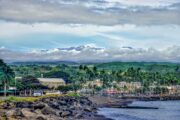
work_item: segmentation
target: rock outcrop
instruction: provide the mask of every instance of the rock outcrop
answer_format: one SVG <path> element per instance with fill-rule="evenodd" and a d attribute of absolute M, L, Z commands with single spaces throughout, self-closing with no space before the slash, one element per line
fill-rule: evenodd
<path fill-rule="evenodd" d="M 37 101 L 33 102 L 22 102 L 6 103 L 1 106 L 0 107 L 0 120 L 2 119 L 7 120 L 98 120 L 96 107 L 88 98 L 84 97 L 72 97 L 64 96 L 62 97 L 53 97 L 43 98 Z M 102 116 L 98 118 L 102 118 Z"/>

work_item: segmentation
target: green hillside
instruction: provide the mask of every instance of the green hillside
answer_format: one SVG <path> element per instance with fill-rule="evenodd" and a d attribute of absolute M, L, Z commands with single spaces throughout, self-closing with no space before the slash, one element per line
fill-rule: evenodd
<path fill-rule="evenodd" d="M 180 64 L 176 63 L 155 63 L 151 62 L 153 63 L 141 62 L 112 62 L 108 63 L 102 63 L 96 64 L 96 67 L 100 69 L 111 70 L 126 70 L 131 67 L 136 68 L 141 68 L 141 69 L 146 71 L 161 72 L 174 72 L 177 68 L 178 70 L 178 66 L 180 69 Z"/>

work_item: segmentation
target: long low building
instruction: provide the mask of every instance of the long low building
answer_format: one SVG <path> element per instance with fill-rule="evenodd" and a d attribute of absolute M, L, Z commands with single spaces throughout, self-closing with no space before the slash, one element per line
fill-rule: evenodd
<path fill-rule="evenodd" d="M 47 86 L 50 88 L 57 88 L 58 86 L 62 86 L 66 84 L 64 79 L 58 78 L 38 78 L 39 81 L 42 85 Z"/>

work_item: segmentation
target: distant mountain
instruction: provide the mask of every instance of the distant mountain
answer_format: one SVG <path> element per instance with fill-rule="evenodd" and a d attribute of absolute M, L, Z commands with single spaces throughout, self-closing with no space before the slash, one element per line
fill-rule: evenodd
<path fill-rule="evenodd" d="M 63 48 L 59 48 L 59 50 L 63 50 L 72 51 L 70 50 L 82 51 L 87 49 L 94 50 L 102 50 L 104 48 L 99 48 L 95 46 L 89 45 L 84 45 L 75 47 Z"/>
<path fill-rule="evenodd" d="M 79 52 L 87 50 L 92 51 L 104 50 L 104 48 L 97 47 L 92 45 L 80 45 L 82 46 L 73 47 L 61 48 L 47 49 L 43 50 L 33 51 L 34 52 L 49 53 L 58 52 L 62 51 L 66 52 L 70 51 L 68 52 L 74 51 L 75 53 L 75 51 Z"/>
<path fill-rule="evenodd" d="M 134 69 L 140 68 L 147 71 L 165 72 L 169 71 L 170 72 L 174 72 L 178 65 L 180 68 L 180 64 L 179 63 L 175 63 L 159 62 L 108 62 L 106 63 L 97 63 L 96 66 L 97 68 L 107 70 L 126 70 L 131 67 L 136 68 Z"/>
<path fill-rule="evenodd" d="M 28 62 L 14 62 L 9 64 L 14 65 L 56 65 L 60 64 L 73 65 L 79 64 L 79 63 L 71 61 L 46 61 L 48 62 L 44 61 L 28 61 L 30 62 L 26 61 Z"/>
<path fill-rule="evenodd" d="M 117 61 L 130 62 L 165 62 L 180 63 L 179 58 L 179 56 L 180 46 L 173 46 L 166 49 L 160 50 L 152 48 L 145 49 L 139 48 L 134 48 L 129 46 L 125 46 L 117 48 L 104 48 L 91 44 L 87 44 L 89 45 L 84 45 L 73 47 L 62 48 L 44 49 L 35 49 L 30 51 L 26 51 L 26 52 L 10 50 L 5 48 L 1 48 L 0 51 L 0 55 L 3 60 L 10 63 L 14 62 L 18 62 L 31 63 L 31 64 L 36 63 L 45 64 L 49 63 L 54 64 L 58 63 L 58 62 L 67 64 L 72 63 L 94 63 L 113 62 Z"/>
<path fill-rule="evenodd" d="M 128 49 L 133 49 L 133 47 L 128 46 L 124 46 L 121 48 Z"/>

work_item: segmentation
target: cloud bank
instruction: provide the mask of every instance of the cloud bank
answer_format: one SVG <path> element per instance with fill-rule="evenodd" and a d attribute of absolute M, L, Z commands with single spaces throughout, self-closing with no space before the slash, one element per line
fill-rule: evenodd
<path fill-rule="evenodd" d="M 45 50 L 35 50 L 27 52 L 18 52 L 6 49 L 7 48 L 1 47 L 0 50 L 0 58 L 3 59 L 8 62 L 14 62 L 35 61 L 65 61 L 84 62 L 99 62 L 120 61 L 124 61 L 149 62 L 180 62 L 180 46 L 173 46 L 163 50 L 157 50 L 152 48 L 146 49 L 136 49 L 129 47 L 125 47 L 113 49 L 109 49 L 98 47 L 92 44 L 93 45 L 87 45 L 74 47 L 64 48 L 60 48 Z"/>
<path fill-rule="evenodd" d="M 26 23 L 43 22 L 50 22 L 64 24 L 84 24 L 107 25 L 127 24 L 146 25 L 154 25 L 175 24 L 180 25 L 180 2 L 177 0 L 171 0 L 171 2 L 168 0 L 155 0 L 151 1 L 145 0 L 85 0 L 87 1 L 81 0 L 25 0 L 0 0 L 0 19 L 10 21 L 22 22 Z"/>
<path fill-rule="evenodd" d="M 159 62 L 180 62 L 180 41 L 180 0 L 0 0 L 0 46 L 5 46 L 0 48 L 0 58 L 4 59 L 9 62 L 20 61 L 66 61 L 93 62 L 102 61 L 143 61 L 150 62 L 154 61 Z M 96 46 L 89 45 L 83 46 L 77 46 L 81 44 L 87 44 L 89 43 L 94 43 L 99 46 L 103 46 L 105 48 L 100 48 Z M 79 47 L 66 47 L 69 46 L 74 46 L 74 45 Z M 122 47 L 124 46 L 132 46 L 130 47 Z M 44 51 L 40 49 L 44 47 Z"/>

